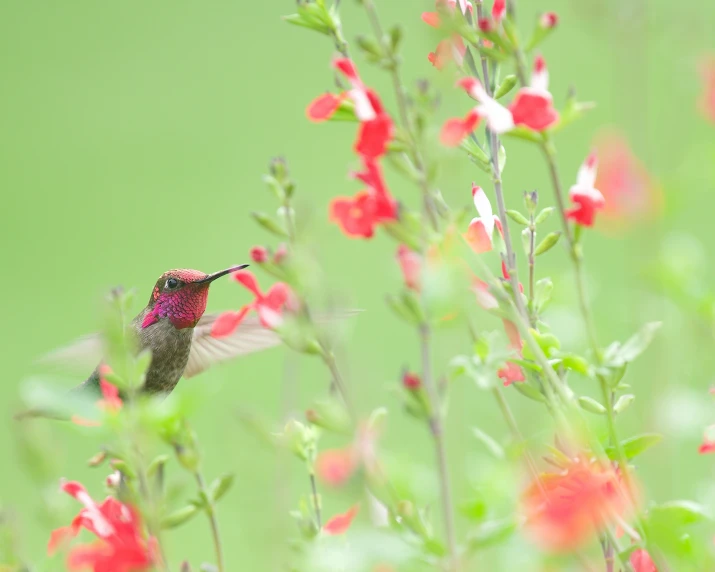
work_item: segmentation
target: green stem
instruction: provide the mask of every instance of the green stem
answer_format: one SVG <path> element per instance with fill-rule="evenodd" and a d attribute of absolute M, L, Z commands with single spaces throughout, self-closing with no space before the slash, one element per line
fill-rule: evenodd
<path fill-rule="evenodd" d="M 430 411 L 429 426 L 434 442 L 438 468 L 444 524 L 445 525 L 449 559 L 449 570 L 458 570 L 456 538 L 450 481 L 444 436 L 443 413 L 440 396 L 432 375 L 430 339 L 430 327 L 426 324 L 422 324 L 419 329 L 420 335 L 420 343 L 422 362 L 422 378 L 430 403 Z"/>
<path fill-rule="evenodd" d="M 311 492 L 318 531 L 322 529 L 321 511 L 320 504 L 320 500 L 318 495 L 315 475 L 312 469 L 309 474 L 311 487 Z"/>
<path fill-rule="evenodd" d="M 217 517 L 216 516 L 215 506 L 206 487 L 202 474 L 197 470 L 194 474 L 196 480 L 199 488 L 205 499 L 206 504 L 204 509 L 209 519 L 217 562 L 217 566 L 218 572 L 225 572 L 224 564 L 222 546 Z"/>

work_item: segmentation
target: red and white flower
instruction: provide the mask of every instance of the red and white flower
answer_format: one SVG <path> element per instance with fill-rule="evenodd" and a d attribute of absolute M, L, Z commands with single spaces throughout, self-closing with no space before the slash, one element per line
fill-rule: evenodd
<path fill-rule="evenodd" d="M 70 571 L 90 569 L 94 572 L 133 572 L 152 569 L 156 561 L 155 550 L 151 539 L 147 540 L 143 536 L 141 520 L 134 508 L 108 496 L 100 506 L 95 502 L 79 482 L 64 482 L 61 488 L 85 506 L 68 527 L 63 527 L 53 531 L 48 544 L 48 552 L 50 556 L 84 528 L 99 538 L 94 544 L 76 546 L 68 553 L 67 566 Z"/>
<path fill-rule="evenodd" d="M 472 194 L 474 203 L 479 216 L 472 219 L 465 235 L 465 239 L 476 253 L 481 253 L 491 251 L 493 247 L 493 234 L 495 226 L 501 231 L 501 222 L 497 216 L 493 214 L 492 208 L 490 202 L 482 188 L 473 183 L 472 190 Z"/>
<path fill-rule="evenodd" d="M 450 38 L 443 40 L 439 42 L 435 52 L 430 52 L 428 56 L 429 61 L 439 70 L 443 69 L 450 61 L 454 61 L 458 67 L 462 66 L 464 57 L 466 52 L 466 47 L 461 37 L 457 34 L 452 34 Z M 434 12 L 426 12 L 422 13 L 421 17 L 424 22 L 432 27 L 439 28 L 442 24 L 442 17 L 441 13 L 445 13 L 450 16 L 456 12 L 457 0 L 436 0 L 436 6 L 437 10 Z M 459 0 L 460 11 L 464 15 L 468 12 L 473 13 L 473 8 L 471 2 L 464 0 Z"/>
<path fill-rule="evenodd" d="M 515 125 L 511 111 L 503 106 L 494 99 L 488 95 L 486 91 L 478 79 L 473 77 L 466 77 L 458 80 L 458 85 L 473 99 L 477 100 L 480 104 L 475 109 L 478 115 L 486 120 L 490 130 L 498 134 L 504 133 L 513 129 Z"/>
<path fill-rule="evenodd" d="M 493 5 L 491 15 L 492 13 L 492 18 L 494 22 L 499 23 L 505 17 L 506 13 L 506 0 L 495 0 Z"/>
<path fill-rule="evenodd" d="M 387 144 L 392 137 L 394 127 L 391 119 L 385 111 L 379 98 L 375 92 L 363 84 L 352 61 L 346 58 L 336 58 L 333 62 L 333 67 L 343 74 L 351 85 L 351 89 L 338 95 L 328 93 L 318 97 L 307 107 L 307 117 L 313 121 L 318 122 L 328 120 L 335 113 L 344 99 L 348 98 L 353 102 L 355 115 L 361 123 L 355 146 L 356 153 L 365 157 L 377 158 L 385 154 Z"/>
<path fill-rule="evenodd" d="M 601 192 L 595 188 L 595 184 L 598 162 L 597 155 L 593 151 L 587 158 L 578 171 L 576 184 L 571 187 L 569 195 L 575 206 L 567 211 L 567 217 L 579 225 L 589 227 L 593 226 L 595 219 L 596 212 L 602 209 L 605 204 L 605 200 Z"/>
<path fill-rule="evenodd" d="M 525 127 L 534 131 L 543 131 L 554 125 L 559 120 L 559 115 L 553 106 L 553 97 L 548 90 L 549 76 L 544 58 L 540 55 L 535 58 L 530 86 L 519 89 L 509 108 L 515 125 Z"/>
<path fill-rule="evenodd" d="M 268 329 L 278 328 L 283 322 L 283 310 L 296 304 L 288 284 L 280 282 L 274 284 L 265 295 L 260 289 L 254 275 L 248 271 L 240 271 L 233 274 L 232 278 L 241 284 L 254 295 L 254 301 L 244 306 L 237 312 L 229 311 L 220 315 L 213 324 L 211 332 L 212 337 L 219 338 L 231 335 L 241 323 L 250 310 L 255 310 L 258 315 L 261 324 Z"/>

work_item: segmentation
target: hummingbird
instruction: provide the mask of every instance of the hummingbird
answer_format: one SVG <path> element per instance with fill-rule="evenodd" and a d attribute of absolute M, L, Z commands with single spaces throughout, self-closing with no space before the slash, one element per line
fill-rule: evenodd
<path fill-rule="evenodd" d="M 151 352 L 151 362 L 146 373 L 143 391 L 150 393 L 170 393 L 176 386 L 181 378 L 191 378 L 217 363 L 242 355 L 268 348 L 280 344 L 280 338 L 276 333 L 261 326 L 257 320 L 245 319 L 232 335 L 218 339 L 211 336 L 211 328 L 219 314 L 205 314 L 210 285 L 217 279 L 246 268 L 248 263 L 209 274 L 193 269 L 175 269 L 164 272 L 155 283 L 146 307 L 130 322 L 136 336 L 139 351 L 149 348 Z M 102 356 L 102 338 L 98 335 L 90 335 L 66 348 L 58 350 L 47 356 L 46 360 L 54 361 L 71 360 L 79 356 Z M 99 389 L 101 362 L 86 380 L 74 390 Z"/>

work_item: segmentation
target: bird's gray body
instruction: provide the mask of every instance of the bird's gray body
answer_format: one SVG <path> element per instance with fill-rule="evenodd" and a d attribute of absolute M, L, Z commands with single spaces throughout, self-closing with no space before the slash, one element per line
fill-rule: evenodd
<path fill-rule="evenodd" d="M 149 393 L 168 393 L 173 390 L 184 373 L 189 359 L 194 332 L 194 328 L 176 329 L 169 319 L 161 319 L 147 327 L 142 327 L 143 321 L 150 308 L 146 308 L 131 322 L 138 341 L 139 351 L 149 348 L 152 353 L 151 363 L 147 371 L 144 388 Z M 98 389 L 99 385 L 99 365 L 80 387 Z"/>

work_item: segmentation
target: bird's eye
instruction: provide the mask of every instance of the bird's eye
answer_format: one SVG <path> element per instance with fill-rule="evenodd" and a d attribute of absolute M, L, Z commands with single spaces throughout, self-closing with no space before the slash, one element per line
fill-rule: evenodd
<path fill-rule="evenodd" d="M 170 278 L 168 279 L 167 279 L 165 284 L 165 288 L 171 290 L 175 289 L 179 286 L 180 282 L 175 278 Z"/>

